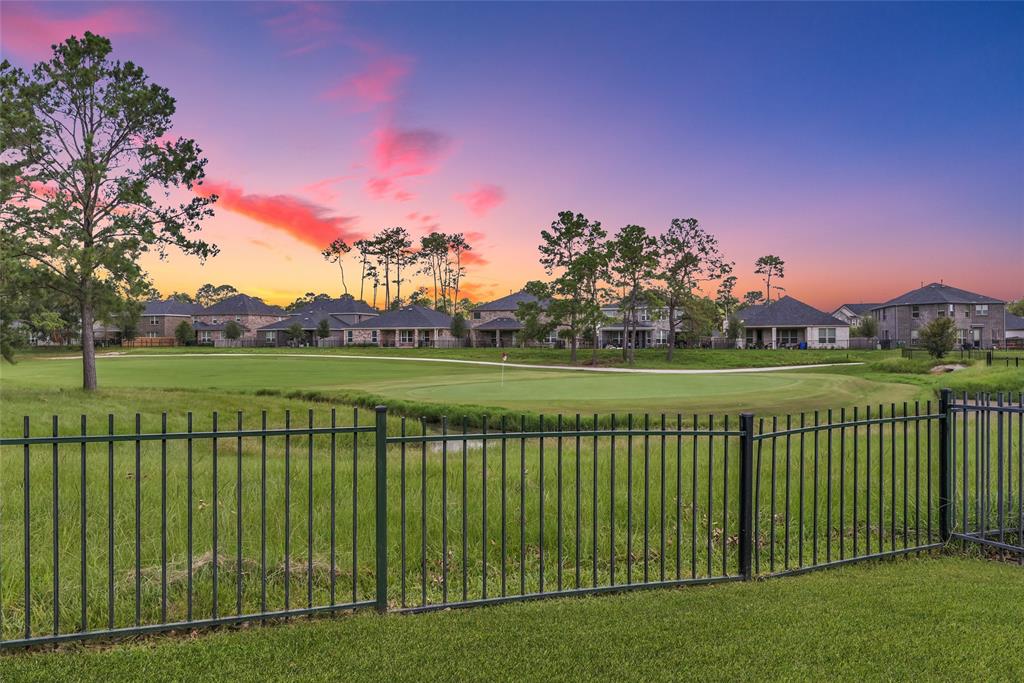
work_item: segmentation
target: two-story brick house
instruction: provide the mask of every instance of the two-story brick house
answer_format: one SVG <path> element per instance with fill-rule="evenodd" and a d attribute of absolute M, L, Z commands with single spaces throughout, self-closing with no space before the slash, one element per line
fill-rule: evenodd
<path fill-rule="evenodd" d="M 845 303 L 831 313 L 832 316 L 845 322 L 852 327 L 856 327 L 862 322 L 865 317 L 871 316 L 871 311 L 880 305 L 877 303 Z"/>
<path fill-rule="evenodd" d="M 473 308 L 468 317 L 471 345 L 477 347 L 505 347 L 514 346 L 519 342 L 517 338 L 523 327 L 516 315 L 520 303 L 532 303 L 538 301 L 537 297 L 524 291 L 519 291 L 489 302 L 481 304 Z"/>
<path fill-rule="evenodd" d="M 203 310 L 201 306 L 191 303 L 183 302 L 173 299 L 153 300 L 146 303 L 140 318 L 137 335 L 141 337 L 152 338 L 170 338 L 175 336 L 175 329 L 183 322 L 193 323 L 193 318 Z"/>
<path fill-rule="evenodd" d="M 380 313 L 363 301 L 354 299 L 351 295 L 345 295 L 340 298 L 313 302 L 293 312 L 284 318 L 259 328 L 256 336 L 260 345 L 281 346 L 296 342 L 309 345 L 328 346 L 344 345 L 347 338 L 354 336 L 347 333 L 355 324 L 376 318 Z M 290 329 L 297 323 L 303 331 L 302 340 L 292 340 Z M 323 320 L 327 321 L 329 336 L 322 339 L 317 334 Z"/>
<path fill-rule="evenodd" d="M 213 341 L 223 338 L 223 328 L 229 321 L 233 321 L 241 326 L 243 330 L 242 338 L 255 338 L 257 329 L 286 318 L 288 314 L 284 309 L 264 303 L 261 299 L 240 293 L 205 308 L 194 316 L 197 334 L 201 337 L 205 334 L 206 338 L 199 341 Z"/>
<path fill-rule="evenodd" d="M 879 324 L 879 337 L 883 345 L 895 345 L 912 346 L 918 343 L 920 329 L 937 317 L 948 317 L 954 321 L 957 329 L 958 342 L 963 346 L 978 348 L 991 348 L 1002 343 L 1005 336 L 1004 316 L 1005 302 L 995 298 L 956 288 L 940 282 L 930 284 L 903 294 L 875 307 L 872 312 Z"/>

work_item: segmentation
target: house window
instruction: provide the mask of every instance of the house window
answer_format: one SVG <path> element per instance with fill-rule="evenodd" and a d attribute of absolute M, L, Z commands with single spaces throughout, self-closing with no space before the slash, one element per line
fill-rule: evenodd
<path fill-rule="evenodd" d="M 150 325 L 159 325 L 159 318 L 157 317 L 151 317 L 149 321 Z"/>
<path fill-rule="evenodd" d="M 275 339 L 275 332 L 271 331 L 267 331 L 265 334 L 265 338 L 267 342 L 273 342 Z"/>
<path fill-rule="evenodd" d="M 235 322 L 240 323 L 241 321 L 240 315 L 235 317 Z"/>
<path fill-rule="evenodd" d="M 551 330 L 548 335 L 547 342 L 550 344 L 556 345 L 559 341 L 559 337 L 558 330 Z"/>
<path fill-rule="evenodd" d="M 887 320 L 887 309 L 882 309 L 882 320 Z"/>
<path fill-rule="evenodd" d="M 836 327 L 823 327 L 818 329 L 818 337 L 819 344 L 836 344 Z"/>
<path fill-rule="evenodd" d="M 666 345 L 668 342 L 668 331 L 664 329 L 656 329 L 654 335 L 655 343 L 661 345 Z"/>
<path fill-rule="evenodd" d="M 963 311 L 963 315 L 966 319 L 971 317 L 970 308 L 969 306 L 965 306 Z"/>
<path fill-rule="evenodd" d="M 400 330 L 399 337 L 400 343 L 405 344 L 412 344 L 414 341 L 414 330 Z"/>
<path fill-rule="evenodd" d="M 920 313 L 919 306 L 914 304 L 911 308 L 912 316 L 912 318 L 918 318 L 920 317 Z"/>
<path fill-rule="evenodd" d="M 352 330 L 347 330 L 346 333 L 346 342 L 347 344 L 351 344 L 353 343 L 354 335 Z"/>
<path fill-rule="evenodd" d="M 798 343 L 798 331 L 795 329 L 783 329 L 778 331 L 776 341 L 778 345 L 794 345 Z"/>
<path fill-rule="evenodd" d="M 648 308 L 642 308 L 638 310 L 638 321 L 645 322 L 650 321 L 650 314 Z"/>
<path fill-rule="evenodd" d="M 941 305 L 937 307 L 937 316 L 940 317 L 945 317 L 946 313 L 946 310 L 944 306 Z"/>
<path fill-rule="evenodd" d="M 151 331 L 147 332 L 147 337 L 150 338 L 154 338 L 158 337 L 158 333 L 154 331 Z"/>
<path fill-rule="evenodd" d="M 372 330 L 371 333 L 371 343 L 376 344 L 378 343 L 378 331 L 376 330 Z"/>
<path fill-rule="evenodd" d="M 975 306 L 975 311 L 976 315 L 981 316 L 988 316 L 988 304 L 979 304 Z"/>
<path fill-rule="evenodd" d="M 476 320 L 480 320 L 483 314 L 479 311 L 473 311 L 473 319 Z"/>
<path fill-rule="evenodd" d="M 919 338 L 919 331 L 915 329 L 911 331 L 911 340 L 916 342 Z"/>

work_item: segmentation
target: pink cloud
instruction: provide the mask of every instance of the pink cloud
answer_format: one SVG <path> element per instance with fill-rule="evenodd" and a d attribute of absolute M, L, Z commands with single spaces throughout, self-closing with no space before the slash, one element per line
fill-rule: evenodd
<path fill-rule="evenodd" d="M 283 12 L 263 21 L 277 38 L 290 46 L 285 54 L 291 56 L 300 55 L 318 50 L 331 44 L 331 37 L 341 29 L 341 25 L 330 3 L 304 2 L 288 2 L 282 6 L 286 8 Z"/>
<path fill-rule="evenodd" d="M 288 234 L 300 241 L 320 249 L 338 237 L 352 241 L 362 236 L 352 229 L 358 218 L 343 216 L 332 216 L 329 209 L 290 195 L 269 195 L 247 194 L 240 188 L 226 182 L 207 181 L 194 189 L 201 196 L 219 195 L 215 207 L 236 213 Z"/>
<path fill-rule="evenodd" d="M 354 102 L 358 108 L 363 110 L 394 101 L 397 96 L 398 87 L 410 70 L 411 60 L 405 57 L 396 57 L 392 56 L 378 59 L 370 63 L 366 70 L 348 78 L 338 85 L 322 94 L 325 99 L 345 99 Z"/>
<path fill-rule="evenodd" d="M 451 141 L 449 137 L 439 132 L 428 129 L 400 129 L 392 127 L 385 127 L 374 132 L 373 160 L 378 171 L 391 177 L 401 177 L 427 175 L 433 172 L 441 160 L 451 147 Z"/>
<path fill-rule="evenodd" d="M 499 186 L 487 184 L 480 184 L 475 186 L 471 192 L 455 194 L 454 199 L 466 205 L 473 216 L 482 217 L 505 201 L 505 194 L 503 189 Z"/>
<path fill-rule="evenodd" d="M 327 178 L 302 186 L 301 191 L 314 197 L 319 201 L 328 202 L 337 199 L 338 193 L 331 188 L 345 181 L 350 180 L 356 177 L 352 175 L 340 175 Z"/>
<path fill-rule="evenodd" d="M 87 11 L 76 16 L 54 16 L 47 10 L 42 10 L 39 5 L 18 2 L 4 4 L 2 28 L 0 39 L 6 52 L 28 59 L 37 60 L 46 59 L 51 53 L 51 45 L 61 42 L 72 35 L 81 36 L 88 31 L 108 37 L 144 32 L 150 26 L 140 8 L 124 5 Z"/>

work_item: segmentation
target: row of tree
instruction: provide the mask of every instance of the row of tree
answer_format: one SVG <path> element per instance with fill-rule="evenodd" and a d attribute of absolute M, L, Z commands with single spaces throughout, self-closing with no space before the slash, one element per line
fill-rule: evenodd
<path fill-rule="evenodd" d="M 323 259 L 338 265 L 344 294 L 349 294 L 345 273 L 345 260 L 354 249 L 359 270 L 359 299 L 366 301 L 367 287 L 372 288 L 372 306 L 377 307 L 379 289 L 383 289 L 384 299 L 387 309 L 402 303 L 402 284 L 410 281 L 415 274 L 429 277 L 433 285 L 432 300 L 434 309 L 454 314 L 460 307 L 460 290 L 466 271 L 464 255 L 473 249 L 463 233 L 448 234 L 436 231 L 424 236 L 415 245 L 407 229 L 399 226 L 381 230 L 369 238 L 358 240 L 351 245 L 341 238 L 336 239 L 322 251 Z M 417 288 L 415 302 L 425 304 L 427 288 Z"/>
<path fill-rule="evenodd" d="M 578 346 L 583 339 L 591 340 L 596 361 L 599 328 L 608 321 L 602 309 L 610 302 L 618 304 L 623 328 L 623 359 L 633 362 L 640 310 L 664 311 L 669 333 L 667 357 L 671 360 L 677 336 L 705 336 L 742 306 L 768 302 L 783 289 L 776 283 L 784 277 L 784 260 L 771 254 L 757 259 L 754 272 L 763 276 L 766 292 L 748 292 L 741 301 L 734 296 L 737 277 L 732 274 L 735 264 L 724 257 L 715 236 L 700 226 L 696 218 L 674 219 L 663 233 L 654 236 L 643 226 L 629 224 L 610 237 L 600 222 L 588 219 L 584 214 L 564 210 L 541 235 L 540 262 L 550 280 L 530 282 L 526 289 L 541 301 L 520 303 L 517 314 L 524 326 L 524 338 L 540 339 L 558 328 L 569 346 L 572 363 L 577 361 Z M 718 281 L 715 298 L 706 297 L 700 290 L 706 283 Z M 739 321 L 734 319 L 730 329 L 739 330 Z"/>

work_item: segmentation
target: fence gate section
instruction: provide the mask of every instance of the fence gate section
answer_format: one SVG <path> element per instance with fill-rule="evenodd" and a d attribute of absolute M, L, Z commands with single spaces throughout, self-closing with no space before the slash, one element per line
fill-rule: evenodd
<path fill-rule="evenodd" d="M 964 394 L 951 399 L 948 405 L 951 512 L 952 538 L 978 544 L 994 550 L 1016 554 L 1024 562 L 1024 434 L 1024 402 L 1019 394 L 1014 401 L 1012 396 L 981 394 L 970 396 Z"/>

